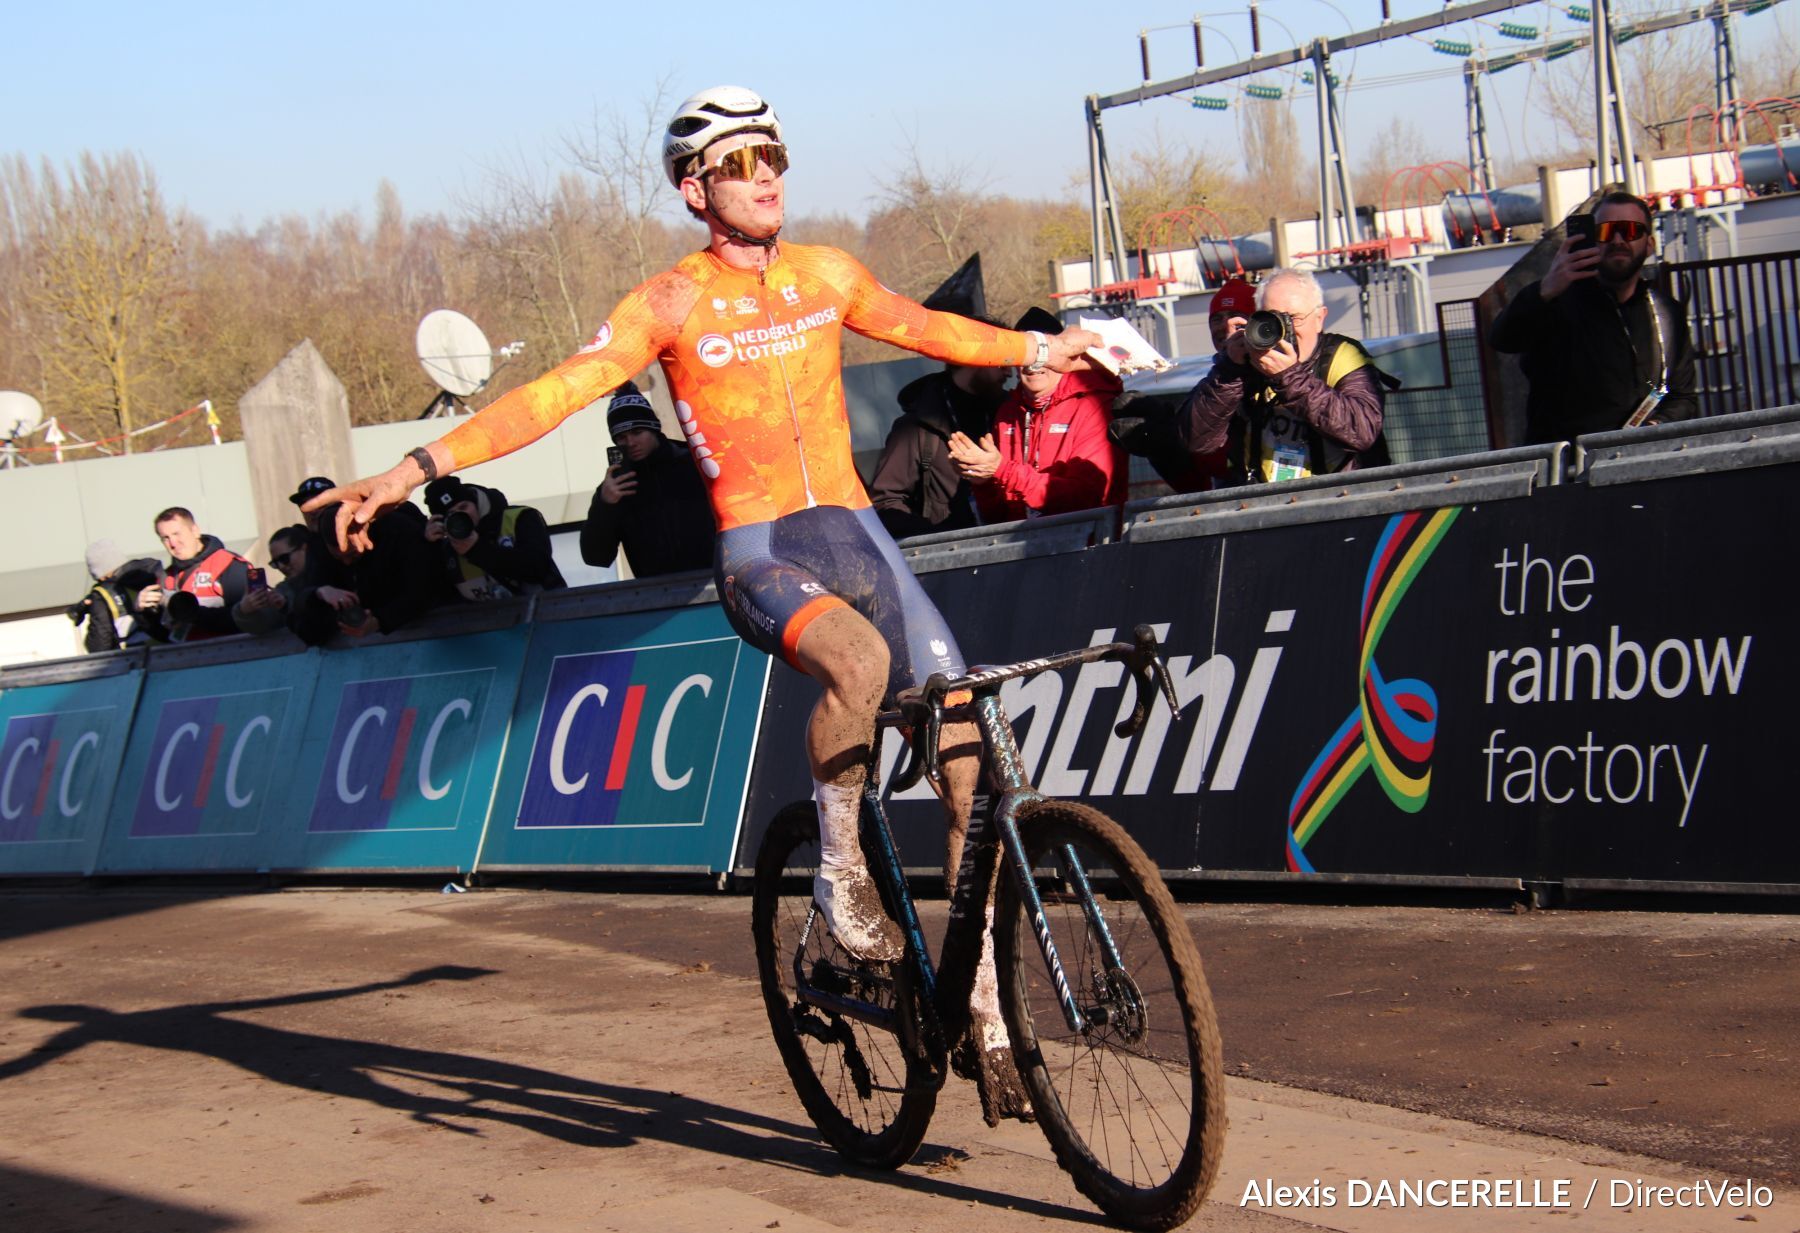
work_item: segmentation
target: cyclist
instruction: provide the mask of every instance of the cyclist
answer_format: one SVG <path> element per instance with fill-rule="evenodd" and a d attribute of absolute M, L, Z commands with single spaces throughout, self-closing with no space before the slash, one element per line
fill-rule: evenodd
<path fill-rule="evenodd" d="M 781 242 L 787 152 L 774 108 L 752 90 L 725 85 L 683 101 L 664 133 L 663 167 L 691 214 L 708 228 L 708 245 L 627 294 L 580 352 L 380 474 L 318 496 L 307 509 L 341 499 L 339 538 L 366 546 L 370 519 L 406 501 L 414 487 L 525 446 L 657 360 L 669 379 L 678 419 L 706 484 L 719 530 L 714 573 L 729 621 L 745 640 L 817 679 L 823 688 L 805 737 L 821 825 L 821 861 L 814 894 L 834 936 L 860 959 L 890 962 L 903 954 L 902 935 L 884 911 L 858 845 L 861 774 L 884 695 L 964 666 L 955 640 L 875 516 L 854 465 L 841 376 L 840 331 L 851 330 L 957 365 L 1068 371 L 1087 366 L 1083 353 L 1101 340 L 1091 332 L 1018 333 L 925 308 L 886 289 L 851 256 L 834 249 Z M 1027 1114 L 999 1015 L 989 938 L 973 1010 L 984 1114 Z M 972 725 L 945 732 L 946 877 L 957 877 L 978 766 L 979 744 Z"/>

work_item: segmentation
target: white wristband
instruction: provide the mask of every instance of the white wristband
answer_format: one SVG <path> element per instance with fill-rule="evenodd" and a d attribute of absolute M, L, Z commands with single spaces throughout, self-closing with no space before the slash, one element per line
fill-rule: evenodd
<path fill-rule="evenodd" d="M 1050 350 L 1047 338 L 1041 331 L 1032 330 L 1027 332 L 1028 337 L 1032 340 L 1035 346 L 1035 360 L 1027 365 L 1025 371 L 1033 373 L 1043 372 L 1048 365 Z"/>

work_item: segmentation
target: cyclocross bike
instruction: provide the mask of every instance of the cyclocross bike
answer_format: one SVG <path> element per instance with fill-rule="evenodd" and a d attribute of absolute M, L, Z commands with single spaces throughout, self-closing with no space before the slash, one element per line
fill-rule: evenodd
<path fill-rule="evenodd" d="M 911 729 L 911 755 L 891 786 L 901 791 L 936 773 L 942 724 L 973 720 L 982 736 L 987 774 L 997 793 L 990 812 L 972 818 L 938 968 L 934 968 L 881 801 L 878 742 L 870 756 L 863 795 L 861 843 L 886 907 L 905 935 L 906 953 L 897 963 L 860 962 L 831 937 L 810 893 L 819 857 L 819 825 L 812 801 L 787 806 L 773 819 L 758 851 L 752 926 L 765 1002 L 781 1056 L 809 1116 L 836 1150 L 861 1165 L 893 1169 L 909 1160 L 924 1138 L 953 1048 L 966 1037 L 983 925 L 992 906 L 1002 1013 L 1037 1121 L 1077 1187 L 1115 1221 L 1135 1228 L 1168 1229 L 1188 1219 L 1203 1200 L 1217 1172 L 1226 1126 L 1219 1032 L 1197 945 L 1154 864 L 1120 825 L 1090 807 L 1045 798 L 1029 785 L 999 690 L 1006 681 L 1102 660 L 1124 663 L 1137 679 L 1135 712 L 1115 729 L 1122 738 L 1142 729 L 1158 686 L 1173 712 L 1177 705 L 1153 630 L 1139 625 L 1133 639 L 928 682 L 903 693 L 878 726 Z"/>

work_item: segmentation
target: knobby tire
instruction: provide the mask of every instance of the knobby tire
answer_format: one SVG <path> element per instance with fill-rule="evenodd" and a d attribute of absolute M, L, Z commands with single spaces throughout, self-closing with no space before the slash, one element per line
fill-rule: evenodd
<path fill-rule="evenodd" d="M 1169 1229 L 1189 1219 L 1206 1197 L 1219 1167 L 1226 1127 L 1220 1039 L 1215 1012 L 1194 939 L 1153 863 L 1119 825 L 1092 808 L 1053 800 L 1024 811 L 1018 824 L 1031 869 L 1061 876 L 1040 886 L 1045 915 L 1078 1007 L 1105 1007 L 1108 1020 L 1076 1034 L 1067 1025 L 1036 935 L 1011 870 L 1002 876 L 995 936 L 1004 1017 L 1040 1126 L 1080 1191 L 1116 1221 L 1133 1228 Z M 1061 856 L 1071 844 L 1088 873 L 1097 902 L 1121 955 L 1126 978 L 1110 970 Z"/>
<path fill-rule="evenodd" d="M 922 1142 L 935 1107 L 936 1088 L 929 1065 L 894 1034 L 797 1003 L 793 968 L 795 952 L 812 900 L 812 878 L 818 865 L 819 829 L 815 806 L 809 801 L 787 806 L 772 822 L 759 850 L 754 883 L 752 927 L 765 1005 L 780 1054 L 802 1104 L 826 1141 L 848 1158 L 867 1167 L 892 1169 L 908 1161 Z M 832 979 L 855 979 L 866 970 L 831 939 L 821 917 L 814 922 L 803 963 L 808 972 L 820 971 Z M 902 974 L 905 964 L 894 964 L 892 986 L 884 989 L 884 1002 L 917 1021 L 916 990 Z"/>

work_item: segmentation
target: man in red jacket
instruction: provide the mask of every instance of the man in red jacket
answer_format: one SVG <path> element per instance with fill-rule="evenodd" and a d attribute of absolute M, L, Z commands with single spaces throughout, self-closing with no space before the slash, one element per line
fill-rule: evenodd
<path fill-rule="evenodd" d="M 180 506 L 167 508 L 154 518 L 154 529 L 170 556 L 161 584 L 146 587 L 139 593 L 139 618 L 146 632 L 156 641 L 190 641 L 239 632 L 230 612 L 246 595 L 250 562 L 224 546 L 217 537 L 200 531 L 190 510 Z"/>
<path fill-rule="evenodd" d="M 948 450 L 964 476 L 970 481 L 984 523 L 998 523 L 1124 503 L 1128 480 L 1128 459 L 1107 433 L 1112 403 L 1123 388 L 1117 376 L 1091 365 L 1068 372 L 1021 372 L 1020 383 L 996 414 L 994 432 L 976 442 L 960 431 L 949 438 Z M 1057 335 L 1063 328 L 1059 320 L 1042 308 L 1032 307 L 1014 328 Z"/>

